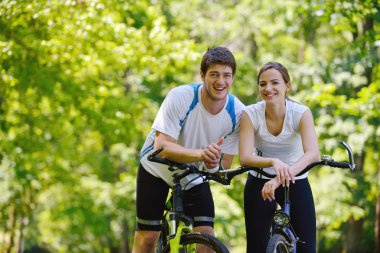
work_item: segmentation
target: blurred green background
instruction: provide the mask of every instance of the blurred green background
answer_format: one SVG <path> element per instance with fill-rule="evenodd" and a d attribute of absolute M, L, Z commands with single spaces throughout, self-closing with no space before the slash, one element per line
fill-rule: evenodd
<path fill-rule="evenodd" d="M 378 0 L 347 1 L 343 0 L 254 1 L 146 0 L 133 1 L 109 0 L 39 0 L 21 1 L 1 0 L 0 8 L 0 252 L 68 252 L 125 253 L 131 251 L 135 222 L 135 181 L 139 152 L 161 102 L 169 90 L 176 86 L 197 81 L 201 57 L 208 47 L 222 45 L 229 47 L 236 57 L 238 65 L 233 91 L 246 105 L 258 100 L 256 76 L 261 65 L 270 60 L 278 61 L 287 66 L 293 81 L 291 98 L 312 108 L 319 137 L 321 153 L 333 155 L 336 160 L 346 159 L 344 150 L 337 145 L 342 138 L 352 146 L 358 170 L 353 174 L 326 168 L 314 170 L 310 176 L 317 210 L 318 252 L 379 252 L 380 202 L 379 194 L 380 84 L 380 5 Z M 229 188 L 213 184 L 217 213 L 216 228 L 217 236 L 235 253 L 245 252 L 245 238 L 242 200 L 245 176 L 239 176 Z"/>

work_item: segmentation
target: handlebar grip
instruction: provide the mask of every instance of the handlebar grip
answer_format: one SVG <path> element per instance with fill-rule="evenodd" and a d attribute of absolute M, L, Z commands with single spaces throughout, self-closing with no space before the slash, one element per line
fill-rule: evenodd
<path fill-rule="evenodd" d="M 154 157 L 155 158 L 160 152 L 162 152 L 164 148 L 162 147 L 159 148 L 149 155 L 148 155 L 147 159 L 150 161 L 152 161 Z"/>
<path fill-rule="evenodd" d="M 350 168 L 350 164 L 346 162 L 328 161 L 330 162 L 327 162 L 327 165 L 332 167 L 341 168 Z"/>

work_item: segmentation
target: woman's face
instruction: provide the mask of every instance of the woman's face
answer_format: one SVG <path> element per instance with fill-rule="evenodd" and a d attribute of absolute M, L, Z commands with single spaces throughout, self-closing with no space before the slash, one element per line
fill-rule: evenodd
<path fill-rule="evenodd" d="M 267 102 L 281 102 L 285 100 L 286 93 L 290 88 L 290 84 L 285 82 L 281 74 L 278 70 L 274 69 L 268 69 L 261 74 L 259 78 L 259 93 L 263 100 Z"/>

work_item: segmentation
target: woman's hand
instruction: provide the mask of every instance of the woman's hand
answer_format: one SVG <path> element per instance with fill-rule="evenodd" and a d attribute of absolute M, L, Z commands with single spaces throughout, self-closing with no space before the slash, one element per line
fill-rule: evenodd
<path fill-rule="evenodd" d="M 294 184 L 295 182 L 295 180 L 294 175 L 290 167 L 279 159 L 274 159 L 273 161 L 273 165 L 272 165 L 276 173 L 276 179 L 280 185 L 284 186 L 286 185 L 289 186 L 291 180 Z"/>
<path fill-rule="evenodd" d="M 281 185 L 277 179 L 278 178 L 274 178 L 264 184 L 262 191 L 262 196 L 264 200 L 268 200 L 271 201 L 275 199 L 275 190 Z"/>

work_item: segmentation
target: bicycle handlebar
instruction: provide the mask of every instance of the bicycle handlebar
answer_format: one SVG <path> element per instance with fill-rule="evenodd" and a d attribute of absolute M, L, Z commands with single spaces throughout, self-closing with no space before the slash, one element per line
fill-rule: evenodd
<path fill-rule="evenodd" d="M 348 154 L 349 160 L 349 162 L 341 162 L 335 161 L 329 156 L 323 155 L 321 160 L 319 161 L 314 162 L 310 164 L 304 169 L 299 173 L 295 176 L 300 176 L 311 170 L 313 168 L 319 165 L 323 165 L 331 167 L 347 169 L 354 171 L 355 167 L 352 150 L 351 149 L 349 145 L 342 140 L 340 143 L 346 150 Z M 245 170 L 244 171 L 252 170 L 255 171 L 260 174 L 269 178 L 272 178 L 276 177 L 276 174 L 272 174 L 265 172 L 262 168 L 252 167 L 244 167 L 240 168 Z"/>
<path fill-rule="evenodd" d="M 226 170 L 220 165 L 221 169 L 218 173 L 214 174 L 204 171 L 199 170 L 196 166 L 188 164 L 180 163 L 168 160 L 169 159 L 157 157 L 158 154 L 163 151 L 164 147 L 161 147 L 155 151 L 146 158 L 150 161 L 160 163 L 166 165 L 168 165 L 170 170 L 177 168 L 182 170 L 190 172 L 183 175 L 184 176 L 193 173 L 203 176 L 207 180 L 211 180 L 215 181 L 224 185 L 230 185 L 233 177 L 252 170 L 257 172 L 268 178 L 272 178 L 276 177 L 276 174 L 272 174 L 265 172 L 262 168 L 242 166 L 235 169 L 230 169 Z M 320 161 L 314 162 L 310 164 L 303 170 L 295 176 L 299 176 L 304 174 L 313 168 L 319 165 L 323 165 L 331 167 L 349 169 L 354 172 L 355 166 L 352 150 L 349 145 L 343 141 L 340 141 L 340 144 L 344 146 L 348 154 L 349 162 L 341 162 L 335 161 L 329 156 L 324 155 Z"/>
<path fill-rule="evenodd" d="M 231 179 L 226 178 L 218 176 L 217 174 L 213 174 L 206 171 L 202 171 L 200 170 L 195 166 L 194 165 L 175 162 L 164 158 L 157 157 L 158 154 L 163 151 L 164 147 L 161 147 L 155 151 L 146 158 L 150 161 L 155 162 L 169 166 L 169 170 L 174 170 L 172 169 L 177 168 L 181 170 L 188 171 L 189 173 L 184 174 L 179 177 L 183 177 L 189 174 L 194 173 L 204 177 L 205 180 L 211 180 L 215 181 L 224 185 L 228 185 L 231 183 Z"/>

